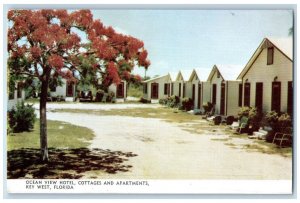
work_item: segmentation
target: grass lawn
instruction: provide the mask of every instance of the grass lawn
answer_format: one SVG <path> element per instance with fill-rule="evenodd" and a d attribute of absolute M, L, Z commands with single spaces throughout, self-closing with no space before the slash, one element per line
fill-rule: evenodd
<path fill-rule="evenodd" d="M 87 128 L 73 125 L 64 122 L 48 120 L 48 148 L 80 148 L 89 146 L 89 141 L 93 139 L 94 135 L 93 131 Z M 34 128 L 32 132 L 13 133 L 7 137 L 7 146 L 8 150 L 11 150 L 23 148 L 40 148 L 39 137 L 39 120 L 35 123 Z"/>

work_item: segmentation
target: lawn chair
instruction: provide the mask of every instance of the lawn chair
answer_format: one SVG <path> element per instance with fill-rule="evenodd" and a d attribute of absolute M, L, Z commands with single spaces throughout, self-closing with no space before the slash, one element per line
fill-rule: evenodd
<path fill-rule="evenodd" d="M 292 130 L 293 129 L 289 128 L 285 130 L 285 133 L 281 132 L 276 132 L 274 137 L 272 143 L 277 144 L 280 148 L 284 145 L 282 144 L 290 146 L 292 145 Z"/>
<path fill-rule="evenodd" d="M 245 131 L 248 127 L 249 123 L 249 118 L 245 116 L 244 116 L 240 119 L 239 126 L 237 129 L 237 131 L 240 135 L 243 131 L 244 129 Z"/>

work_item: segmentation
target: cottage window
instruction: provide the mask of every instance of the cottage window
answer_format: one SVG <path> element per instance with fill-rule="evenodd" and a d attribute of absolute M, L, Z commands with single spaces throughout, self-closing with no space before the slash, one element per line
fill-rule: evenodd
<path fill-rule="evenodd" d="M 220 73 L 221 72 L 217 71 L 217 78 L 220 78 Z"/>
<path fill-rule="evenodd" d="M 269 49 L 268 47 L 267 58 L 267 65 L 272 65 L 273 64 L 274 54 L 274 49 L 275 48 L 271 47 Z"/>
<path fill-rule="evenodd" d="M 183 97 L 185 97 L 185 87 L 186 87 L 184 82 L 183 85 Z"/>
<path fill-rule="evenodd" d="M 174 93 L 173 88 L 174 90 L 174 85 L 175 84 L 171 83 L 171 95 L 175 94 Z"/>

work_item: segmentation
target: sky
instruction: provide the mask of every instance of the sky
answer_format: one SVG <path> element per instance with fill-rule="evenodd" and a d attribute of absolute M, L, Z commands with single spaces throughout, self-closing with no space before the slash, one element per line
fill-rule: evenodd
<path fill-rule="evenodd" d="M 288 37 L 289 29 L 293 24 L 293 13 L 289 10 L 92 10 L 95 19 L 100 19 L 106 26 L 111 26 L 117 31 L 137 38 L 143 41 L 148 52 L 151 65 L 147 72 L 147 76 L 164 75 L 170 72 L 195 68 L 205 68 L 211 70 L 214 64 L 228 64 L 245 66 L 248 61 L 265 36 L 283 38 L 281 37 Z M 144 68 L 135 68 L 134 73 L 144 76 L 145 72 Z"/>

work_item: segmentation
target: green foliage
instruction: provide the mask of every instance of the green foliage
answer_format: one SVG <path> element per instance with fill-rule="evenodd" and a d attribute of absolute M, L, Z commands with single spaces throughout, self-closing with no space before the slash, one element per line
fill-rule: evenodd
<path fill-rule="evenodd" d="M 282 114 L 278 119 L 278 124 L 283 133 L 291 133 L 292 131 L 292 120 L 290 115 L 286 113 Z"/>
<path fill-rule="evenodd" d="M 159 98 L 159 103 L 163 105 L 165 105 L 172 108 L 176 108 L 180 106 L 180 98 L 177 96 L 173 95 L 171 96 L 166 98 L 160 99 Z"/>
<path fill-rule="evenodd" d="M 271 127 L 275 124 L 277 123 L 278 119 L 278 113 L 275 111 L 269 111 L 265 116 L 265 118 L 268 123 Z"/>
<path fill-rule="evenodd" d="M 238 113 L 238 115 L 239 119 L 244 116 L 249 117 L 247 118 L 252 119 L 257 115 L 257 111 L 256 107 L 241 107 Z"/>
<path fill-rule="evenodd" d="M 32 105 L 25 105 L 24 102 L 23 102 L 16 104 L 16 111 L 14 108 L 10 111 L 8 112 L 9 120 L 9 125 L 13 133 L 14 132 L 18 132 L 29 131 L 32 129 L 33 129 L 35 120 L 36 120 L 36 116 L 34 112 L 34 107 L 33 109 Z"/>
<path fill-rule="evenodd" d="M 287 129 L 291 129 L 292 127 L 292 120 L 290 115 L 286 113 L 279 115 L 277 112 L 273 111 L 268 111 L 265 117 L 268 123 L 272 128 L 274 132 L 278 132 L 289 133 L 291 132 L 286 132 Z"/>
<path fill-rule="evenodd" d="M 168 96 L 168 100 L 167 105 L 172 108 L 175 108 L 179 106 L 180 102 L 180 98 L 177 96 L 173 95 L 169 97 Z"/>
<path fill-rule="evenodd" d="M 247 117 L 249 120 L 249 124 L 252 125 L 252 129 L 255 131 L 259 129 L 261 120 L 262 120 L 262 114 L 261 114 L 258 112 L 256 107 L 241 107 L 238 113 L 239 120 L 243 117 Z"/>
<path fill-rule="evenodd" d="M 141 98 L 143 95 L 143 86 L 140 84 L 130 83 L 129 86 L 128 90 L 127 95 L 130 96 L 138 98 Z"/>

